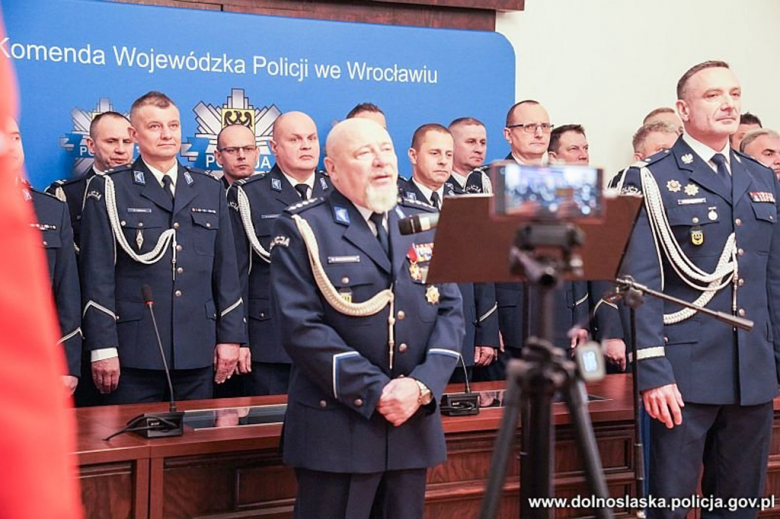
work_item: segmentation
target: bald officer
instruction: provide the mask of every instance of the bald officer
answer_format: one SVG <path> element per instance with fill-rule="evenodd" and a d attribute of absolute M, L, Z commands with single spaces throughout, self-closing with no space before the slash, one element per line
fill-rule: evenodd
<path fill-rule="evenodd" d="M 397 202 L 397 157 L 389 134 L 373 121 L 350 119 L 335 126 L 328 137 L 325 164 L 335 187 L 323 197 L 292 205 L 277 222 L 272 243 L 271 280 L 284 346 L 293 362 L 284 432 L 284 461 L 295 468 L 299 487 L 296 505 L 296 517 L 422 517 L 427 468 L 441 463 L 447 455 L 437 403 L 458 360 L 464 327 L 459 291 L 454 284 L 426 284 L 420 275 L 433 253 L 433 232 L 401 237 L 397 221 L 405 215 L 433 211 L 425 203 Z"/>

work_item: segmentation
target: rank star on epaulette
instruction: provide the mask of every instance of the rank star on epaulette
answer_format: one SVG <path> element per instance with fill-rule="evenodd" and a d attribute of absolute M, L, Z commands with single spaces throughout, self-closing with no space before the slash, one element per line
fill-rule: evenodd
<path fill-rule="evenodd" d="M 666 183 L 667 188 L 670 192 L 675 193 L 680 191 L 682 186 L 680 182 L 676 180 L 671 180 Z"/>
<path fill-rule="evenodd" d="M 438 288 L 434 284 L 427 287 L 425 295 L 427 302 L 432 305 L 438 304 L 440 296 Z"/>
<path fill-rule="evenodd" d="M 698 194 L 699 190 L 698 186 L 690 183 L 685 186 L 684 191 L 686 195 L 691 196 L 695 196 Z"/>
<path fill-rule="evenodd" d="M 689 153 L 682 156 L 681 157 L 682 162 L 685 164 L 691 164 L 693 161 L 693 155 Z"/>

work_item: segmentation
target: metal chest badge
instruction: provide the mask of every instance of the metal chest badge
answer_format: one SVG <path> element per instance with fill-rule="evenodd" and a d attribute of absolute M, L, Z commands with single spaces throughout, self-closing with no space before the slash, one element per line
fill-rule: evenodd
<path fill-rule="evenodd" d="M 666 185 L 668 190 L 673 193 L 679 192 L 681 188 L 681 184 L 679 181 L 675 180 L 669 180 Z"/>
<path fill-rule="evenodd" d="M 691 243 L 695 246 L 701 246 L 704 242 L 704 236 L 702 228 L 697 225 L 692 227 L 690 231 L 691 239 Z"/>
<path fill-rule="evenodd" d="M 438 304 L 440 295 L 438 289 L 435 285 L 431 285 L 427 287 L 425 296 L 428 303 L 432 305 Z"/>
<path fill-rule="evenodd" d="M 418 263 L 413 261 L 410 265 L 409 270 L 410 277 L 415 281 L 422 281 L 422 270 Z"/>
<path fill-rule="evenodd" d="M 698 194 L 699 190 L 698 186 L 690 183 L 685 186 L 684 190 L 686 195 L 691 196 L 695 196 Z"/>

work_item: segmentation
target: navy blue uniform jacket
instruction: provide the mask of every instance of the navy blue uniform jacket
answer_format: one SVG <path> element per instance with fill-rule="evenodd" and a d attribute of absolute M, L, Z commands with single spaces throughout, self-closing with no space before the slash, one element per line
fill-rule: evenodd
<path fill-rule="evenodd" d="M 290 364 L 290 360 L 283 347 L 276 317 L 270 303 L 270 265 L 253 250 L 246 235 L 246 230 L 238 210 L 237 189 L 242 189 L 247 196 L 251 208 L 252 220 L 256 237 L 265 250 L 269 250 L 275 221 L 287 207 L 301 201 L 299 194 L 282 173 L 276 164 L 266 175 L 254 175 L 244 180 L 238 180 L 228 192 L 228 199 L 234 235 L 240 281 L 248 319 L 248 334 L 252 360 L 258 362 Z M 331 188 L 326 175 L 316 171 L 313 192 L 311 198 L 322 196 Z"/>
<path fill-rule="evenodd" d="M 80 264 L 82 276 L 83 321 L 87 350 L 117 347 L 121 366 L 142 369 L 163 369 L 151 318 L 142 298 L 141 287 L 147 283 L 152 289 L 155 301 L 154 310 L 168 364 L 171 369 L 196 369 L 212 366 L 215 343 L 246 343 L 244 315 L 236 264 L 235 250 L 225 194 L 220 182 L 211 176 L 179 166 L 174 203 L 139 157 L 134 164 L 108 172 L 115 185 L 118 212 L 122 231 L 135 253 L 146 253 L 153 249 L 161 234 L 170 228 L 176 229 L 176 263 L 172 264 L 174 247 L 168 246 L 162 259 L 151 265 L 145 265 L 132 259 L 116 242 L 109 221 L 105 199 L 105 178 L 94 176 L 88 185 L 83 214 Z M 139 235 L 144 239 L 139 248 Z"/>
<path fill-rule="evenodd" d="M 42 245 L 45 249 L 53 295 L 62 336 L 59 342 L 64 345 L 69 375 L 80 377 L 82 340 L 81 329 L 81 303 L 78 270 L 71 226 L 66 204 L 47 194 L 30 189 L 37 221 L 33 226 L 40 230 L 42 237 Z"/>
<path fill-rule="evenodd" d="M 729 235 L 735 232 L 739 275 L 736 290 L 731 283 L 716 294 L 706 307 L 731 314 L 734 296 L 738 314 L 754 321 L 753 332 L 735 331 L 729 326 L 699 314 L 676 324 L 664 325 L 662 315 L 679 311 L 679 307 L 648 296 L 637 314 L 638 367 L 640 391 L 676 383 L 685 401 L 703 404 L 732 404 L 753 405 L 771 401 L 778 393 L 777 363 L 780 358 L 780 337 L 777 326 L 780 321 L 780 228 L 777 222 L 780 197 L 777 181 L 772 171 L 745 155 L 732 151 L 730 161 L 733 183 L 733 195 L 716 173 L 680 137 L 671 150 L 653 156 L 647 165 L 658 185 L 671 228 L 682 250 L 695 265 L 706 272 L 713 271 Z M 681 280 L 663 254 L 657 254 L 644 206 L 635 225 L 623 269 L 648 287 L 688 301 L 694 301 L 700 294 Z M 642 191 L 639 169 L 632 167 L 625 176 L 623 193 L 638 193 Z M 704 242 L 695 245 L 692 234 L 700 232 Z"/>
<path fill-rule="evenodd" d="M 86 187 L 90 179 L 96 175 L 94 168 L 90 168 L 83 176 L 67 180 L 58 180 L 53 183 L 46 189 L 46 193 L 53 195 L 67 204 L 69 211 L 74 238 L 74 242 L 79 248 L 82 211 Z"/>
<path fill-rule="evenodd" d="M 411 278 L 409 252 L 414 243 L 433 243 L 433 231 L 404 237 L 398 231 L 399 216 L 432 211 L 422 204 L 403 202 L 387 216 L 392 255 L 392 263 L 354 205 L 334 189 L 327 197 L 291 206 L 277 222 L 271 264 L 271 286 L 278 309 L 283 344 L 293 361 L 284 431 L 284 462 L 290 465 L 314 470 L 344 473 L 368 473 L 435 466 L 446 458 L 445 443 L 437 404 L 457 362 L 463 337 L 462 299 L 455 284 L 437 284 L 438 298 L 425 297 L 433 289 Z M 370 317 L 349 317 L 332 308 L 315 285 L 306 248 L 291 215 L 301 215 L 312 228 L 319 246 L 319 257 L 330 281 L 339 291 L 350 290 L 353 303 L 364 302 L 392 284 L 395 295 L 395 349 L 393 370 L 389 364 L 388 333 L 389 306 Z M 432 390 L 434 401 L 397 428 L 390 424 L 376 409 L 383 388 L 390 380 L 402 376 L 412 376 Z"/>

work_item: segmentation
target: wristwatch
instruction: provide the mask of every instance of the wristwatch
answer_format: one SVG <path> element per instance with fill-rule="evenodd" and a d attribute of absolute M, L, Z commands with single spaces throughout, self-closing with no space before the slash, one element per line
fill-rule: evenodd
<path fill-rule="evenodd" d="M 433 395 L 429 388 L 425 384 L 420 381 L 415 379 L 420 391 L 420 395 L 418 399 L 418 405 L 424 406 L 430 404 L 433 399 Z"/>

